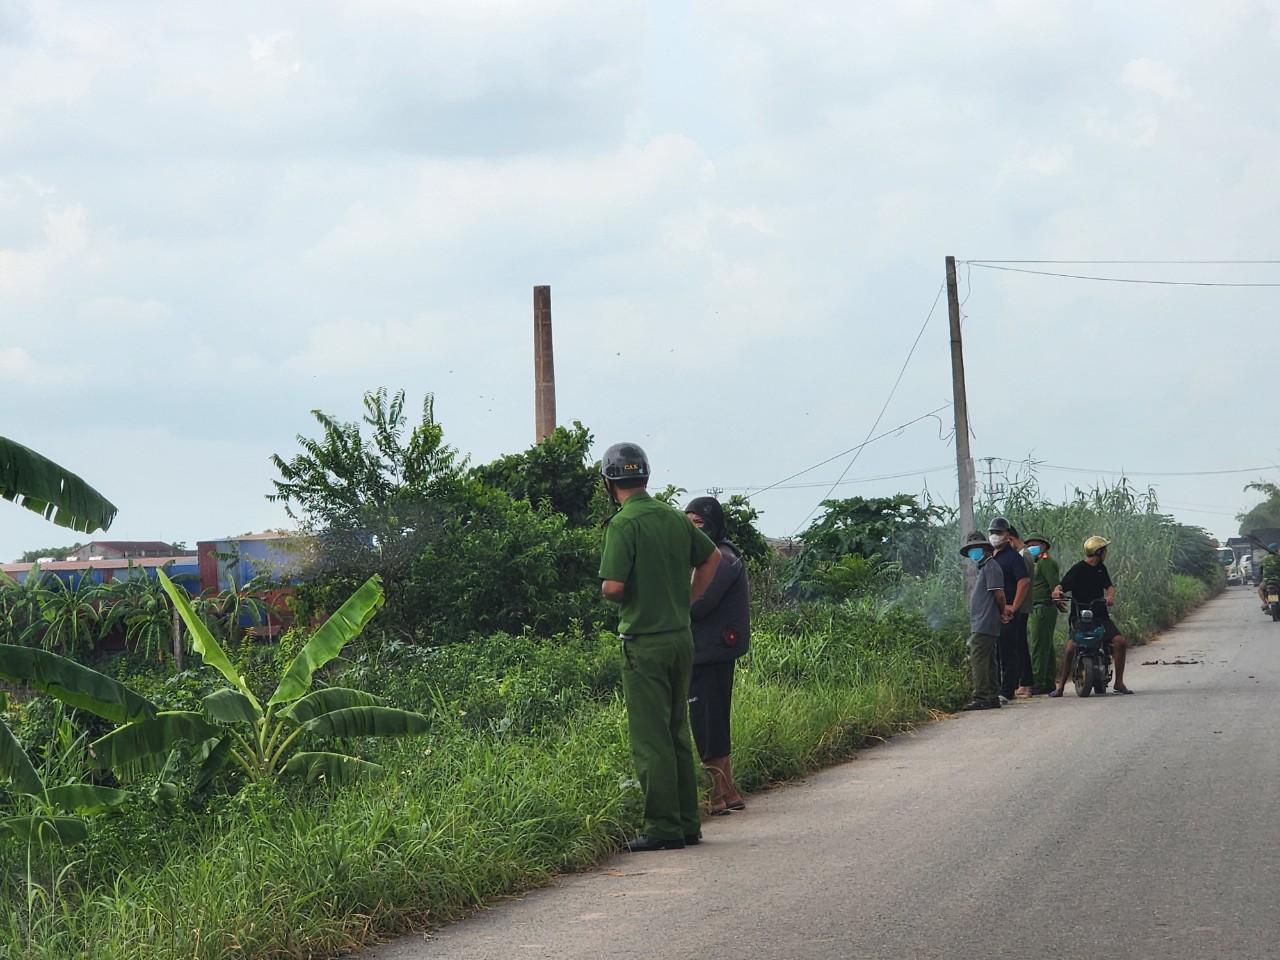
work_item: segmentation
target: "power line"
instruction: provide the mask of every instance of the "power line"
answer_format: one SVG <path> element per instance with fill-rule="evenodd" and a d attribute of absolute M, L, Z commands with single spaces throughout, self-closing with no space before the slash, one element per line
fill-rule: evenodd
<path fill-rule="evenodd" d="M 864 447 L 887 437 L 895 435 L 907 427 L 934 416 L 951 405 L 944 404 L 925 414 L 869 439 L 854 447 L 850 448 L 774 483 L 756 490 L 753 496 L 768 491 L 779 488 L 791 480 L 810 472 Z"/>
<path fill-rule="evenodd" d="M 1261 283 L 1251 282 L 1223 282 L 1160 280 L 1093 276 L 1001 266 L 993 262 L 964 261 L 972 266 L 995 270 L 1045 276 L 1106 282 L 1157 285 L 1211 287 L 1266 288 L 1280 287 L 1280 282 Z"/>
<path fill-rule="evenodd" d="M 1174 472 L 1164 471 L 1111 470 L 1092 468 L 1063 466 L 1039 462 L 1034 462 L 1035 466 L 1066 472 L 1113 475 L 1132 477 L 1189 477 L 1256 473 L 1274 470 L 1274 466 L 1269 466 L 1239 469 L 1200 471 L 1178 471 Z M 1004 461 L 1010 463 L 1033 463 L 1030 461 Z"/>
<path fill-rule="evenodd" d="M 1062 260 L 1036 259 L 1016 260 L 972 259 L 961 262 L 980 265 L 993 264 L 1044 264 L 1111 265 L 1280 265 L 1280 260 Z"/>
<path fill-rule="evenodd" d="M 941 465 L 896 473 L 876 476 L 847 478 L 836 482 L 843 485 L 872 482 L 909 477 L 924 476 L 944 470 L 954 470 L 954 464 L 950 463 Z M 765 489 L 808 489 L 821 487 L 829 485 L 827 481 L 793 484 L 780 483 L 758 490 L 752 485 L 733 485 L 724 489 L 728 491 L 740 491 L 746 493 L 761 492 Z"/>
<path fill-rule="evenodd" d="M 894 396 L 901 382 L 907 368 L 945 290 L 945 282 L 940 286 L 933 303 L 912 345 L 886 400 L 868 432 L 868 438 L 876 429 Z M 844 478 L 848 471 L 857 460 L 866 442 L 858 448 L 840 475 L 827 492 L 793 531 L 793 535 L 812 517 L 820 505 L 822 500 L 826 500 Z"/>

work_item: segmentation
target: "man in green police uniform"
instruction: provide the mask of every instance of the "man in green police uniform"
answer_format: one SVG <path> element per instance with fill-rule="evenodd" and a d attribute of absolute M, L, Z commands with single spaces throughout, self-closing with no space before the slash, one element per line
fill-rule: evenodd
<path fill-rule="evenodd" d="M 1057 668 L 1054 646 L 1054 637 L 1058 615 L 1065 607 L 1065 602 L 1052 600 L 1052 591 L 1060 581 L 1060 569 L 1056 560 L 1050 556 L 1051 542 L 1041 534 L 1033 534 L 1024 541 L 1033 558 L 1032 596 L 1033 606 L 1029 624 L 1029 645 L 1033 678 L 1033 694 L 1047 694 L 1054 688 Z"/>
<path fill-rule="evenodd" d="M 721 557 L 713 542 L 690 522 L 685 514 L 649 496 L 645 489 L 651 472 L 646 453 L 633 442 L 611 445 L 602 459 L 601 474 L 618 511 L 607 524 L 599 573 L 605 598 L 619 605 L 619 633 L 623 641 L 622 683 L 633 759 L 645 801 L 645 834 L 627 844 L 631 852 L 677 849 L 700 842 L 698 782 L 691 742 L 687 700 L 694 651 L 689 608 L 710 582 Z"/>

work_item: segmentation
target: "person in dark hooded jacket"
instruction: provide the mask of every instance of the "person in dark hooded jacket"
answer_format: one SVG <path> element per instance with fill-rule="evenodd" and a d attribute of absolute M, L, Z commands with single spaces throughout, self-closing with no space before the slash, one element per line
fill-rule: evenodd
<path fill-rule="evenodd" d="M 734 786 L 731 764 L 730 717 L 735 660 L 747 652 L 750 636 L 750 609 L 747 572 L 740 550 L 728 538 L 722 505 L 711 495 L 693 499 L 686 508 L 687 517 L 715 543 L 722 557 L 710 585 L 691 606 L 691 623 L 694 640 L 694 659 L 689 694 L 690 720 L 699 756 L 713 778 L 712 813 L 718 815 L 745 808 L 745 802 Z"/>

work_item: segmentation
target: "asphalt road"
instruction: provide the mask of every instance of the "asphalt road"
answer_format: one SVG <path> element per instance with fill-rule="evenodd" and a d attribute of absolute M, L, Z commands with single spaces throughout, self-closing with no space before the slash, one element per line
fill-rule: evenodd
<path fill-rule="evenodd" d="M 970 956 L 1244 960 L 1280 957 L 1280 624 L 1263 617 L 1251 590 L 1235 586 L 1158 642 L 1134 650 L 1126 679 L 1135 696 L 1037 698 L 996 711 L 959 715 L 864 752 L 850 763 L 750 798 L 748 811 L 707 821 L 703 845 L 685 850 L 617 856 L 590 873 L 565 877 L 553 886 L 494 906 L 463 922 L 368 951 L 375 960 L 521 960 L 750 958 L 954 960 Z"/>

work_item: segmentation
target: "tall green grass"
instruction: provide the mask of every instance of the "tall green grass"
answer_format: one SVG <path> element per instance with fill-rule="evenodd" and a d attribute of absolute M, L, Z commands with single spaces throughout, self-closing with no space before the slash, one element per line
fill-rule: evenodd
<path fill-rule="evenodd" d="M 65 960 L 331 956 L 368 942 L 460 916 L 489 899 L 546 883 L 552 875 L 596 862 L 641 825 L 640 806 L 617 689 L 619 641 L 607 635 L 539 637 L 503 635 L 433 650 L 368 642 L 356 650 L 342 681 L 371 688 L 399 707 L 435 706 L 436 725 L 430 736 L 365 747 L 389 771 L 382 780 L 341 787 L 263 784 L 203 805 L 145 803 L 93 820 L 90 843 L 67 851 L 0 844 L 0 960 Z M 772 592 L 760 597 L 750 652 L 737 670 L 733 711 L 734 765 L 739 785 L 748 792 L 822 767 L 961 703 L 970 689 L 964 642 L 967 632 L 958 551 L 939 549 L 937 570 L 925 577 L 898 577 L 874 595 L 800 608 L 780 603 Z M 1186 537 L 1142 497 L 1116 494 L 1055 507 L 1031 498 L 998 506 L 1025 532 L 1049 535 L 1064 571 L 1079 555 L 1079 542 L 1097 532 L 1114 541 L 1108 562 L 1118 588 L 1117 616 L 1128 635 L 1139 641 L 1177 621 L 1218 588 L 1216 581 L 1177 572 Z M 937 535 L 958 546 L 961 532 L 952 526 Z M 186 694 L 168 687 L 166 702 Z"/>

